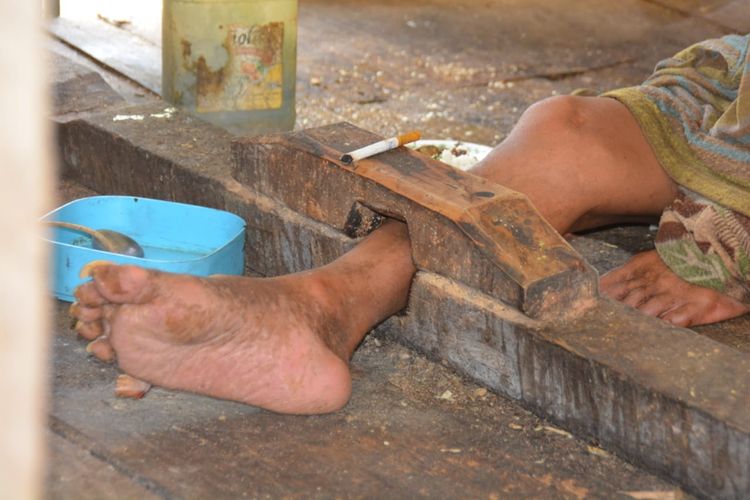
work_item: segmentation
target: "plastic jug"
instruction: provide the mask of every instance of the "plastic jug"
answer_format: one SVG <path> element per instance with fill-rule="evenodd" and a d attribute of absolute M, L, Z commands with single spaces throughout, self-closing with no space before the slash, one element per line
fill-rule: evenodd
<path fill-rule="evenodd" d="M 208 121 L 221 126 L 237 134 L 253 134 L 293 130 L 295 119 L 296 50 L 298 0 L 163 0 L 162 43 L 162 91 L 164 99 Z"/>

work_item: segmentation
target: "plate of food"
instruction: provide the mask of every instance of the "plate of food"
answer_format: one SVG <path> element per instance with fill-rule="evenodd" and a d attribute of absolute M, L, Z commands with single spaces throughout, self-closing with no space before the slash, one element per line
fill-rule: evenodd
<path fill-rule="evenodd" d="M 461 170 L 467 170 L 483 159 L 492 149 L 490 146 L 454 140 L 419 140 L 407 145 L 409 148 L 443 162 Z"/>

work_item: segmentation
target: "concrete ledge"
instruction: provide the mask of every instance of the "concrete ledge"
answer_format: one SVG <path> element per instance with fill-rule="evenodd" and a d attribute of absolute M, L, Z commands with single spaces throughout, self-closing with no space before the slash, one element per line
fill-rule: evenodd
<path fill-rule="evenodd" d="M 518 401 L 580 435 L 597 439 L 603 446 L 667 476 L 700 496 L 735 498 L 750 497 L 750 363 L 745 355 L 684 329 L 673 328 L 605 300 L 584 316 L 554 325 L 533 320 L 491 296 L 434 273 L 421 273 L 415 279 L 407 315 L 394 317 L 379 327 L 387 334 L 455 367 L 461 372 Z M 279 274 L 326 263 L 348 249 L 356 241 L 327 225 L 300 215 L 283 204 L 232 179 L 231 135 L 180 113 L 160 119 L 164 105 L 117 110 L 117 114 L 144 115 L 144 120 L 114 120 L 114 111 L 59 124 L 60 151 L 65 164 L 64 175 L 98 192 L 157 197 L 228 209 L 245 217 L 248 223 L 248 266 L 264 274 Z"/>

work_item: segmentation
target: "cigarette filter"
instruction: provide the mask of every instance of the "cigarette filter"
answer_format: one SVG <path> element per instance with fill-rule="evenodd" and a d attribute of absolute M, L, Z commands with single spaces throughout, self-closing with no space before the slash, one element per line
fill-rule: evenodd
<path fill-rule="evenodd" d="M 341 156 L 340 160 L 347 164 L 390 150 L 394 149 L 400 146 L 417 140 L 421 137 L 420 133 L 416 131 L 412 131 L 404 134 L 377 142 L 352 151 Z"/>

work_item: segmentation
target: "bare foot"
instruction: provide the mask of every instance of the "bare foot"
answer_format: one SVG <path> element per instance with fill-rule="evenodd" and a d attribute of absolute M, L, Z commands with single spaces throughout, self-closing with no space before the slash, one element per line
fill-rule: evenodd
<path fill-rule="evenodd" d="M 131 266 L 103 265 L 92 269 L 93 280 L 79 287 L 71 312 L 78 320 L 77 331 L 92 342 L 90 352 L 104 360 L 116 358 L 120 368 L 128 374 L 163 387 L 189 391 L 250 404 L 283 413 L 320 413 L 334 411 L 347 403 L 351 390 L 347 347 L 336 341 L 345 325 L 338 321 L 333 307 L 327 307 L 326 289 L 315 282 L 315 277 L 309 273 L 278 278 L 263 279 L 229 276 L 203 278 L 157 272 Z"/>
<path fill-rule="evenodd" d="M 675 325 L 686 327 L 717 322 L 733 318 L 750 312 L 750 308 L 735 300 L 712 289 L 691 284 L 681 279 L 664 264 L 656 251 L 653 250 L 636 255 L 627 261 L 625 265 L 606 274 L 600 280 L 601 290 L 605 295 L 638 309 L 643 313 L 661 318 Z"/>
<path fill-rule="evenodd" d="M 337 410 L 347 403 L 352 389 L 347 361 L 370 328 L 405 307 L 414 272 L 407 226 L 390 219 L 351 250 L 326 266 L 310 271 L 274 278 L 259 279 L 234 276 L 198 277 L 157 272 L 131 266 L 118 266 L 107 263 L 90 267 L 91 280 L 76 291 L 77 302 L 70 311 L 78 319 L 77 332 L 91 341 L 89 352 L 105 361 L 115 359 L 128 375 L 157 385 L 243 402 L 281 413 L 323 413 Z M 130 394 L 148 386 L 122 383 L 122 392 Z"/>

